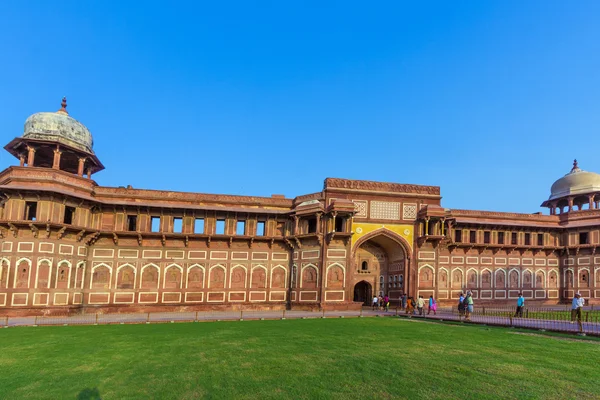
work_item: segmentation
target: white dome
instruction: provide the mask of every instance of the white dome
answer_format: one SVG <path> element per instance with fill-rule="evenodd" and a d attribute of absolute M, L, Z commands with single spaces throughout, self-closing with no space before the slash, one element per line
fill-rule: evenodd
<path fill-rule="evenodd" d="M 578 167 L 577 160 L 575 160 L 572 170 L 563 177 L 557 180 L 551 187 L 551 195 L 549 200 L 552 200 L 568 196 L 598 192 L 600 191 L 600 174 L 589 172 L 582 170 Z"/>
<path fill-rule="evenodd" d="M 68 115 L 66 108 L 66 99 L 63 98 L 62 107 L 58 112 L 41 112 L 32 115 L 25 121 L 23 138 L 57 142 L 64 144 L 89 153 L 93 153 L 93 139 L 89 130 L 81 123 Z"/>

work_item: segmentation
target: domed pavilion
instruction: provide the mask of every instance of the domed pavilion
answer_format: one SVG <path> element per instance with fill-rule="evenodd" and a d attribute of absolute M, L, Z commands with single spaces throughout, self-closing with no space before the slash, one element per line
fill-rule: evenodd
<path fill-rule="evenodd" d="M 62 98 L 61 109 L 55 112 L 41 112 L 31 115 L 25 122 L 23 136 L 13 139 L 5 148 L 10 153 L 20 160 L 20 166 L 51 168 L 64 171 L 82 176 L 86 173 L 88 178 L 93 174 L 105 168 L 93 152 L 93 139 L 89 130 L 81 123 L 69 115 L 66 109 L 67 105 L 66 98 Z"/>
<path fill-rule="evenodd" d="M 551 187 L 551 194 L 548 200 L 544 201 L 541 206 L 550 208 L 550 215 L 561 214 L 565 212 L 578 211 L 586 209 L 600 209 L 600 174 L 592 172 L 585 171 L 579 168 L 577 160 L 574 160 L 573 166 L 570 172 L 563 177 L 557 180 Z"/>

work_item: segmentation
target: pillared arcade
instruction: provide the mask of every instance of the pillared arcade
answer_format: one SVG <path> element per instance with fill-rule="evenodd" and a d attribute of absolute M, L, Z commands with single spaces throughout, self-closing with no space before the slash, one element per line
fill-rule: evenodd
<path fill-rule="evenodd" d="M 396 300 L 401 294 L 434 296 L 442 303 L 454 303 L 462 290 L 471 290 L 477 303 L 511 304 L 521 291 L 530 302 L 555 304 L 570 298 L 577 292 L 596 304 L 600 298 L 600 174 L 582 171 L 575 162 L 571 171 L 552 185 L 550 198 L 542 203 L 550 215 L 475 211 L 442 208 L 440 187 L 327 178 L 321 191 L 292 198 L 277 195 L 262 197 L 173 192 L 98 185 L 91 177 L 104 167 L 93 151 L 93 140 L 88 128 L 67 114 L 65 98 L 59 111 L 32 114 L 25 122 L 24 133 L 4 147 L 20 161 L 0 173 L 0 313 L 13 315 L 30 313 L 228 309 L 248 308 L 285 309 L 358 308 L 380 292 Z"/>

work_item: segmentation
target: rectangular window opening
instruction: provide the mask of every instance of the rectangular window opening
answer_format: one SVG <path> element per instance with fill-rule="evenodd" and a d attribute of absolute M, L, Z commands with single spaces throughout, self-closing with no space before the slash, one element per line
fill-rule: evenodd
<path fill-rule="evenodd" d="M 63 221 L 64 224 L 72 224 L 75 211 L 75 208 L 66 206 L 65 209 Z"/>
<path fill-rule="evenodd" d="M 215 234 L 219 234 L 221 235 L 225 234 L 225 219 L 217 219 L 216 221 L 216 225 Z"/>
<path fill-rule="evenodd" d="M 345 220 L 342 218 L 338 217 L 335 221 L 335 232 L 344 232 L 345 230 Z"/>
<path fill-rule="evenodd" d="M 517 233 L 515 232 L 514 231 L 511 235 L 511 244 L 513 245 L 517 245 Z"/>
<path fill-rule="evenodd" d="M 194 233 L 197 234 L 203 234 L 204 232 L 204 219 L 202 218 L 195 218 L 194 225 Z"/>
<path fill-rule="evenodd" d="M 538 246 L 543 246 L 544 244 L 544 235 L 545 234 L 542 233 L 538 234 L 537 238 Z"/>
<path fill-rule="evenodd" d="M 455 230 L 455 242 L 457 243 L 461 243 L 462 241 L 462 230 L 457 230 L 459 229 Z"/>
<path fill-rule="evenodd" d="M 307 220 L 307 233 L 316 233 L 317 229 L 317 222 L 316 218 L 311 218 Z"/>
<path fill-rule="evenodd" d="M 580 232 L 579 235 L 579 244 L 588 244 L 588 241 L 589 237 L 588 232 Z"/>
<path fill-rule="evenodd" d="M 524 237 L 525 245 L 531 245 L 531 234 L 529 233 L 525 233 Z"/>
<path fill-rule="evenodd" d="M 484 232 L 484 242 L 485 244 L 489 244 L 490 242 L 490 232 L 486 232 L 488 231 Z"/>
<path fill-rule="evenodd" d="M 160 217 L 154 216 L 152 216 L 151 219 L 151 232 L 160 232 Z"/>
<path fill-rule="evenodd" d="M 256 236 L 265 236 L 265 221 L 258 221 L 257 224 L 256 232 Z"/>
<path fill-rule="evenodd" d="M 37 202 L 26 202 L 25 212 L 25 216 L 27 220 L 34 221 L 36 221 L 37 211 Z"/>
<path fill-rule="evenodd" d="M 182 218 L 176 217 L 175 216 L 173 223 L 173 232 L 176 233 L 182 233 L 183 226 L 183 222 Z"/>
<path fill-rule="evenodd" d="M 504 232 L 498 232 L 497 240 L 498 244 L 504 244 Z"/>
<path fill-rule="evenodd" d="M 472 230 L 470 231 L 470 235 L 469 239 L 470 243 L 476 243 L 477 239 L 476 241 L 477 232 Z"/>
<path fill-rule="evenodd" d="M 133 215 L 128 215 L 127 218 L 127 223 L 128 231 L 136 231 L 137 229 L 137 216 Z"/>
<path fill-rule="evenodd" d="M 242 236 L 245 235 L 246 222 L 242 220 L 238 220 L 236 224 L 236 235 Z"/>

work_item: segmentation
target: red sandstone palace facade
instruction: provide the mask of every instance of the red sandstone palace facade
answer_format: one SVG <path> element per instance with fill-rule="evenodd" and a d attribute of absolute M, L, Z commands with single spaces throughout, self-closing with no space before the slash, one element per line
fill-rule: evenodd
<path fill-rule="evenodd" d="M 0 314 L 31 313 L 250 308 L 357 308 L 374 294 L 385 293 L 396 299 L 402 294 L 434 296 L 441 302 L 454 303 L 462 290 L 471 290 L 477 302 L 512 303 L 521 291 L 530 301 L 553 304 L 569 299 L 577 291 L 594 304 L 600 297 L 600 175 L 580 170 L 575 162 L 572 170 L 553 185 L 550 198 L 541 205 L 550 209 L 550 215 L 443 209 L 439 187 L 327 178 L 321 191 L 289 199 L 283 196 L 257 197 L 174 192 L 99 186 L 91 176 L 105 167 L 94 154 L 92 136 L 86 127 L 68 115 L 65 101 L 56 113 L 36 113 L 26 120 L 24 133 L 4 147 L 20 161 L 0 173 Z"/>

